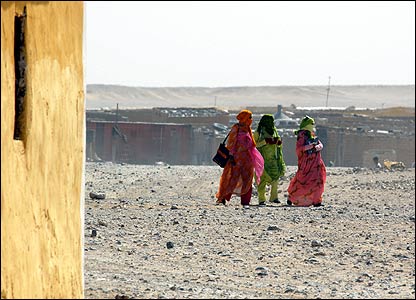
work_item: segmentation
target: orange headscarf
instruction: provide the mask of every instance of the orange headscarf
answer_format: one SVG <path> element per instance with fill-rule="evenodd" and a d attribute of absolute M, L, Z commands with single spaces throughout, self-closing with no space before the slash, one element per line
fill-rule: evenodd
<path fill-rule="evenodd" d="M 250 126 L 252 123 L 252 112 L 248 110 L 242 110 L 236 117 L 242 125 L 246 125 Z"/>
<path fill-rule="evenodd" d="M 251 128 L 252 120 L 252 112 L 248 110 L 242 110 L 236 117 L 239 122 L 240 126 L 240 128 L 245 129 L 249 132 L 251 137 L 255 147 L 256 145 L 252 132 Z"/>

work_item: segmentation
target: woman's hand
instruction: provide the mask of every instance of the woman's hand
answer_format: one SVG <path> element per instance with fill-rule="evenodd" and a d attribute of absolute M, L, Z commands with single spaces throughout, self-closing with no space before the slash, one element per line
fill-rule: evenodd
<path fill-rule="evenodd" d="M 315 144 L 309 144 L 304 146 L 304 151 L 307 151 L 314 148 L 315 146 Z"/>
<path fill-rule="evenodd" d="M 323 148 L 323 144 L 321 142 L 317 142 L 319 143 L 314 147 L 316 151 L 321 151 Z"/>
<path fill-rule="evenodd" d="M 282 144 L 281 140 L 276 137 L 274 138 L 265 138 L 266 143 L 269 144 L 275 144 L 280 145 Z"/>

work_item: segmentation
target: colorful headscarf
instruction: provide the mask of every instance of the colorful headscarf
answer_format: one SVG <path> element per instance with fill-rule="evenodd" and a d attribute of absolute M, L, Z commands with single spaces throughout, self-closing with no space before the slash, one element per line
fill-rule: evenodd
<path fill-rule="evenodd" d="M 270 114 L 267 114 L 263 115 L 259 122 L 257 129 L 257 132 L 261 133 L 261 128 L 265 128 L 263 129 L 268 133 L 273 136 L 274 132 L 275 125 L 274 122 L 274 116 Z"/>
<path fill-rule="evenodd" d="M 251 128 L 252 120 L 252 112 L 248 110 L 242 110 L 236 117 L 239 122 L 240 126 L 240 128 L 242 128 L 246 130 L 250 133 L 254 145 L 256 145 L 252 132 Z"/>
<path fill-rule="evenodd" d="M 306 130 L 312 133 L 314 132 L 314 128 L 315 122 L 313 118 L 307 115 L 301 120 L 301 122 L 299 128 L 300 129 L 295 131 L 296 136 L 300 130 Z"/>
<path fill-rule="evenodd" d="M 242 110 L 236 117 L 240 124 L 242 125 L 246 125 L 250 126 L 252 122 L 252 112 L 248 110 Z"/>

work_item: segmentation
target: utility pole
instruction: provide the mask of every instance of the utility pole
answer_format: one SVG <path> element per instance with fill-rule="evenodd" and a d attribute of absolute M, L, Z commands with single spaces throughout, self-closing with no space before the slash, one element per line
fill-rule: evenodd
<path fill-rule="evenodd" d="M 327 108 L 328 106 L 328 102 L 330 87 L 330 82 L 331 76 L 329 76 L 329 78 L 327 90 L 326 106 Z"/>
<path fill-rule="evenodd" d="M 118 141 L 117 143 L 118 136 L 117 138 L 118 128 L 118 104 L 117 102 L 116 110 L 115 123 L 112 129 L 112 162 L 115 163 L 116 161 L 116 154 L 118 146 L 117 147 Z"/>
<path fill-rule="evenodd" d="M 117 127 L 118 121 L 118 117 L 119 109 L 118 104 L 117 102 L 116 111 L 116 115 L 115 124 Z"/>
<path fill-rule="evenodd" d="M 214 104 L 214 108 L 215 106 L 216 108 L 217 96 L 215 96 Z"/>

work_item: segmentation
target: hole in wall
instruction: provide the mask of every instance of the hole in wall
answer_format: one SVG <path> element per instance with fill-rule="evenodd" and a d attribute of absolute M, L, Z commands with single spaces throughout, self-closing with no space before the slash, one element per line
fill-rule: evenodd
<path fill-rule="evenodd" d="M 14 19 L 14 52 L 15 74 L 15 111 L 14 132 L 14 136 L 13 134 L 15 140 L 22 140 L 23 138 L 25 126 L 24 113 L 25 107 L 26 85 L 26 74 L 27 64 L 26 59 L 25 36 L 26 12 L 26 5 L 21 15 L 16 15 Z"/>

